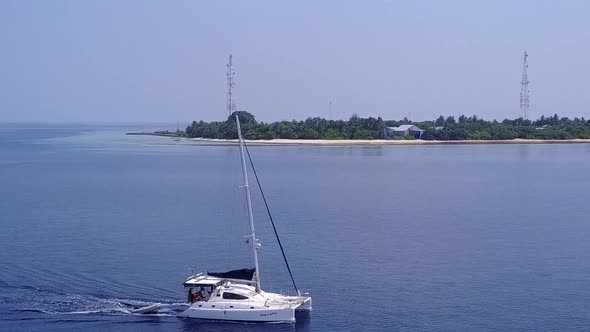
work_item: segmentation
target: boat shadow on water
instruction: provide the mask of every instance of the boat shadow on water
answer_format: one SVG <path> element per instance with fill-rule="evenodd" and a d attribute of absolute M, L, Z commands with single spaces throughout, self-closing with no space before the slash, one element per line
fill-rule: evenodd
<path fill-rule="evenodd" d="M 292 323 L 243 322 L 219 321 L 215 321 L 195 319 L 189 319 L 181 318 L 181 331 L 191 332 L 194 331 L 216 331 L 231 332 L 246 331 L 250 332 L 267 331 L 311 331 L 311 314 L 308 312 L 296 313 L 296 322 Z"/>

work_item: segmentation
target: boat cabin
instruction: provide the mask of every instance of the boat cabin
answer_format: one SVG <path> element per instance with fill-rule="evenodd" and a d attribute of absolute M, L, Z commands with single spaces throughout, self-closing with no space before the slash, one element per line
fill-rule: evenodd
<path fill-rule="evenodd" d="M 193 303 L 199 301 L 208 301 L 214 293 L 215 289 L 222 285 L 223 281 L 221 278 L 213 277 L 206 275 L 197 274 L 190 277 L 185 281 L 183 285 L 188 291 L 188 302 Z"/>
<path fill-rule="evenodd" d="M 205 275 L 197 274 L 190 277 L 182 284 L 188 291 L 188 302 L 192 303 L 200 301 L 246 300 L 251 300 L 255 299 L 257 294 L 254 287 L 255 282 L 251 280 L 253 273 L 249 273 L 243 276 L 234 273 L 225 272 L 221 273 L 209 273 Z M 234 278 L 223 278 L 223 276 L 229 276 Z M 244 276 L 244 279 L 239 278 Z"/>

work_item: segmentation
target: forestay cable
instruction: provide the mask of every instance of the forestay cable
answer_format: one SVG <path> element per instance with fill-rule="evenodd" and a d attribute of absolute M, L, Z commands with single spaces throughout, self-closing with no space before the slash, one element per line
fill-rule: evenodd
<path fill-rule="evenodd" d="M 282 254 L 285 263 L 292 282 L 296 292 L 299 294 L 299 291 L 297 287 L 293 276 L 281 242 L 270 210 L 263 190 L 251 157 L 246 143 L 244 140 L 243 144 L 247 153 L 255 178 L 268 214 L 270 220 L 272 225 L 273 229 L 275 235 Z"/>

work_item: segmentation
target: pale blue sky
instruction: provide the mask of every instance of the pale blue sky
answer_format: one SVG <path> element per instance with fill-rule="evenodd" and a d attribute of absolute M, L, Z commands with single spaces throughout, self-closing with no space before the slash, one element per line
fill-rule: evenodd
<path fill-rule="evenodd" d="M 230 52 L 234 54 L 237 86 L 235 94 L 239 109 L 253 112 L 259 120 L 302 119 L 311 116 L 329 117 L 329 101 L 333 100 L 334 118 L 347 118 L 352 114 L 398 119 L 410 114 L 413 120 L 431 119 L 439 115 L 475 114 L 486 119 L 518 117 L 522 51 L 528 49 L 530 67 L 531 117 L 549 114 L 590 117 L 590 45 L 590 1 L 447 0 L 443 1 L 188 1 L 114 0 L 84 1 L 0 0 L 0 121 L 163 121 L 216 120 L 225 118 L 225 63 Z"/>

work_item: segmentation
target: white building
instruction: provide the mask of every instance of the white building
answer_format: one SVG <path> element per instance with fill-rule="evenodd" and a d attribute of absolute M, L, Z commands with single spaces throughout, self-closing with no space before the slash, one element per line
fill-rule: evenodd
<path fill-rule="evenodd" d="M 388 138 L 392 136 L 406 136 L 410 135 L 413 136 L 417 139 L 421 139 L 422 136 L 425 130 L 423 130 L 418 127 L 414 125 L 401 125 L 397 127 L 387 127 L 383 129 L 383 137 Z"/>

